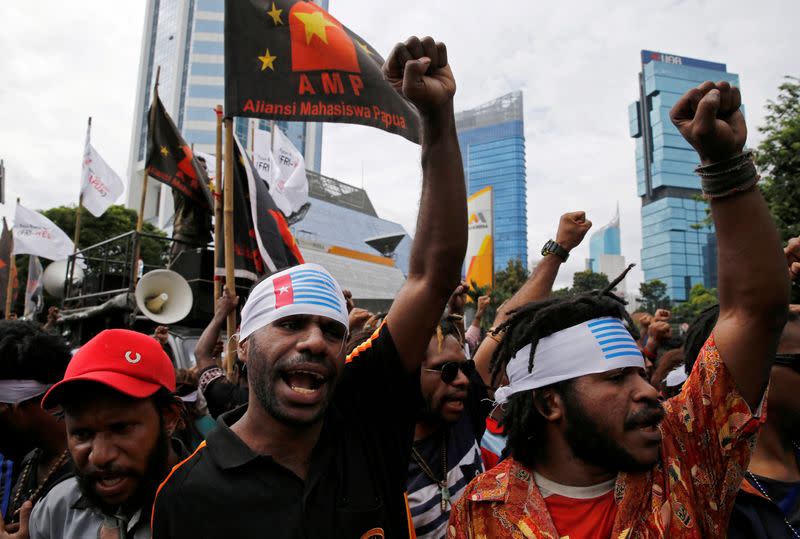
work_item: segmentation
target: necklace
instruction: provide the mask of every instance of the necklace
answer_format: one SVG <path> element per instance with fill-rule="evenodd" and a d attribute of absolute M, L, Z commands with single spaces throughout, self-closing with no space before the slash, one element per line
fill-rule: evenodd
<path fill-rule="evenodd" d="M 449 488 L 447 482 L 447 437 L 443 433 L 442 440 L 442 468 L 443 470 L 442 479 L 437 479 L 429 465 L 416 449 L 412 446 L 412 456 L 422 470 L 428 478 L 439 486 L 441 499 L 440 503 L 441 511 L 445 512 L 451 500 Z"/>
<path fill-rule="evenodd" d="M 66 461 L 68 457 L 68 450 L 65 450 L 49 468 L 41 482 L 37 482 L 37 487 L 26 499 L 35 503 L 47 483 L 52 476 Z M 31 458 L 28 462 L 20 474 L 19 483 L 20 487 L 15 494 L 10 507 L 17 507 L 22 506 L 19 503 L 24 490 L 24 486 L 35 466 L 34 465 L 39 458 Z M 14 513 L 16 515 L 19 511 L 18 507 Z M 41 451 L 39 451 L 37 457 L 41 455 Z"/>
<path fill-rule="evenodd" d="M 750 480 L 767 500 L 776 505 L 775 503 L 767 493 L 765 488 L 761 484 L 753 473 L 747 470 L 746 474 Z M 786 525 L 795 537 L 800 538 L 800 533 L 789 523 L 788 519 L 784 515 L 784 521 Z"/>

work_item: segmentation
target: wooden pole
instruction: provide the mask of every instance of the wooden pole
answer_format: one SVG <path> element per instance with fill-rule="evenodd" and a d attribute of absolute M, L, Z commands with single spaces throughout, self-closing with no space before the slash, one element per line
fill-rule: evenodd
<path fill-rule="evenodd" d="M 225 183 L 224 190 L 224 243 L 226 278 L 226 290 L 231 294 L 236 295 L 235 281 L 234 234 L 234 217 L 233 213 L 234 201 L 233 152 L 233 122 L 231 118 L 224 119 L 225 129 L 224 163 L 225 167 L 224 179 Z M 228 315 L 227 322 L 226 368 L 228 378 L 232 378 L 235 364 L 236 347 L 232 338 L 236 328 L 236 314 L 235 310 Z"/>
<path fill-rule="evenodd" d="M 221 296 L 222 286 L 221 276 L 216 276 L 216 269 L 222 267 L 221 253 L 221 249 L 224 239 L 223 228 L 222 181 L 223 181 L 222 168 L 222 105 L 218 105 L 215 109 L 216 115 L 216 153 L 214 195 L 215 226 L 214 233 L 214 293 L 215 305 L 217 299 Z"/>
<path fill-rule="evenodd" d="M 81 183 L 79 197 L 79 202 L 76 213 L 74 236 L 73 242 L 74 244 L 74 248 L 73 252 L 77 252 L 81 228 L 80 229 L 81 220 L 83 195 L 82 191 L 83 187 Z M 93 120 L 89 116 L 88 121 L 86 143 L 88 147 L 90 138 L 91 120 Z M 84 160 L 86 157 L 84 153 Z"/>
<path fill-rule="evenodd" d="M 12 248 L 12 252 L 10 256 L 10 260 L 6 293 L 5 312 L 5 319 L 10 319 L 12 309 L 13 289 L 14 279 L 16 272 L 16 267 L 15 256 Z M 20 205 L 20 198 L 17 198 L 17 205 Z M 15 221 L 14 226 L 18 225 Z"/>

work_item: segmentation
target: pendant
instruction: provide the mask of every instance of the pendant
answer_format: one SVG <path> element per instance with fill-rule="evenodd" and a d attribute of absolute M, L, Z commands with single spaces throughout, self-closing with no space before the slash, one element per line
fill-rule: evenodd
<path fill-rule="evenodd" d="M 441 508 L 442 512 L 447 511 L 447 506 L 451 501 L 449 489 L 446 483 L 443 481 L 440 485 L 441 503 Z"/>

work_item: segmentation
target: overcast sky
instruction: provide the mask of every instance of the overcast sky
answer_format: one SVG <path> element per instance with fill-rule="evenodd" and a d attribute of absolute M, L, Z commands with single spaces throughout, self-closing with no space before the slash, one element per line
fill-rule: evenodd
<path fill-rule="evenodd" d="M 641 48 L 726 63 L 729 71 L 739 73 L 750 132 L 747 144 L 757 146 L 766 101 L 775 97 L 784 74 L 800 75 L 799 1 L 791 0 L 734 1 L 730 0 L 499 2 L 468 0 L 407 0 L 403 2 L 356 0 L 330 0 L 330 12 L 386 55 L 394 43 L 413 34 L 431 36 L 446 43 L 457 82 L 456 109 L 469 108 L 516 89 L 524 91 L 527 170 L 529 258 L 534 259 L 544 241 L 553 236 L 560 213 L 583 208 L 598 228 L 611 218 L 618 201 L 621 211 L 622 249 L 629 262 L 638 262 L 641 245 L 640 203 L 635 190 L 634 143 L 628 136 L 627 105 L 636 99 Z M 77 203 L 81 157 L 87 116 L 93 116 L 93 144 L 120 176 L 126 174 L 145 5 L 144 0 L 67 2 L 48 0 L 40 2 L 0 1 L 0 157 L 6 161 L 7 202 L 21 196 L 23 205 L 37 209 Z M 420 183 L 419 148 L 399 137 L 361 126 L 327 124 L 323 136 L 322 173 L 356 185 L 364 183 L 380 215 L 403 224 L 413 234 Z M 559 277 L 558 285 L 570 284 L 572 272 L 582 270 L 589 247 L 585 244 L 575 251 Z M 634 286 L 642 277 L 639 271 L 633 275 Z M 9 203 L 0 213 L 14 213 Z"/>

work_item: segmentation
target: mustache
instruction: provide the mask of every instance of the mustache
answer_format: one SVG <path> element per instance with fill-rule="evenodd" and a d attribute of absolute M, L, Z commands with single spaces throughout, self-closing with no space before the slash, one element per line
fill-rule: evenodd
<path fill-rule="evenodd" d="M 82 472 L 77 472 L 81 477 L 88 481 L 97 481 L 110 478 L 138 476 L 138 474 L 129 469 L 113 465 L 104 469 L 94 469 Z"/>
<path fill-rule="evenodd" d="M 289 370 L 295 367 L 310 364 L 314 364 L 320 366 L 325 372 L 326 377 L 330 377 L 334 375 L 334 369 L 324 356 L 316 355 L 306 352 L 302 352 L 290 357 L 278 361 L 275 365 L 275 371 L 284 371 Z"/>
<path fill-rule="evenodd" d="M 655 401 L 647 403 L 646 407 L 634 413 L 626 419 L 624 426 L 626 430 L 631 430 L 648 426 L 654 426 L 661 422 L 665 416 L 665 412 L 661 404 Z"/>

